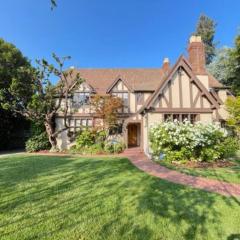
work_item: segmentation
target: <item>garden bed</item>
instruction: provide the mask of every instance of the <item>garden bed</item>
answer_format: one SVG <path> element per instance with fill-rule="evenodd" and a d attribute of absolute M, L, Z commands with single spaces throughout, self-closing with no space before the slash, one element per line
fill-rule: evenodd
<path fill-rule="evenodd" d="M 220 160 L 213 162 L 196 162 L 190 161 L 186 163 L 174 162 L 170 163 L 165 161 L 157 161 L 159 164 L 168 168 L 171 169 L 190 175 L 195 176 L 206 177 L 204 178 L 214 179 L 231 183 L 235 183 L 240 184 L 240 160 L 238 159 L 232 159 L 230 160 Z"/>
<path fill-rule="evenodd" d="M 174 166 L 178 166 L 190 168 L 223 168 L 233 166 L 234 166 L 238 165 L 234 162 L 227 160 L 217 160 L 213 162 L 205 162 L 193 161 L 189 161 L 185 163 L 177 162 L 172 162 L 172 163 Z"/>

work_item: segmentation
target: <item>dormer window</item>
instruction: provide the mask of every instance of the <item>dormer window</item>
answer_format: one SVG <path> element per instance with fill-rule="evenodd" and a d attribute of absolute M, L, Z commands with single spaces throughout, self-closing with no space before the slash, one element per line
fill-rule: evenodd
<path fill-rule="evenodd" d="M 73 106 L 76 107 L 80 107 L 80 106 L 89 104 L 90 96 L 90 92 L 75 92 L 73 98 Z"/>
<path fill-rule="evenodd" d="M 136 93 L 137 104 L 140 105 L 142 105 L 144 102 L 144 94 L 140 92 L 138 93 Z"/>
<path fill-rule="evenodd" d="M 126 113 L 130 112 L 129 111 L 129 99 L 128 94 L 129 96 L 128 92 L 113 92 L 112 95 L 122 99 L 123 103 L 123 108 L 121 112 Z"/>

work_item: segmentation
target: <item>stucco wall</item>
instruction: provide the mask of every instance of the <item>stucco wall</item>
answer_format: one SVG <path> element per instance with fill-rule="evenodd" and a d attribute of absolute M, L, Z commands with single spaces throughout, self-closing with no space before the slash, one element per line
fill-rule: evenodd
<path fill-rule="evenodd" d="M 197 77 L 200 81 L 206 88 L 207 89 L 209 89 L 209 79 L 208 75 L 197 75 Z"/>
<path fill-rule="evenodd" d="M 149 149 L 150 151 L 149 144 L 149 131 L 151 127 L 162 122 L 163 120 L 163 114 L 159 113 L 147 113 L 143 118 L 143 149 L 146 154 L 149 154 Z"/>
<path fill-rule="evenodd" d="M 190 81 L 189 77 L 184 70 L 182 73 L 182 81 L 181 79 L 182 85 L 182 95 L 183 107 L 186 108 L 190 107 Z"/>
<path fill-rule="evenodd" d="M 204 113 L 200 114 L 200 121 L 204 123 L 212 123 L 213 121 L 213 114 L 211 113 Z"/>
<path fill-rule="evenodd" d="M 219 90 L 218 93 L 219 98 L 223 101 L 224 104 L 220 106 L 219 112 L 220 118 L 226 120 L 228 117 L 228 113 L 226 109 L 225 103 L 227 99 L 228 95 L 227 96 L 227 91 L 225 90 Z"/>
<path fill-rule="evenodd" d="M 62 150 L 63 149 L 68 149 L 70 146 L 70 142 L 67 135 L 67 131 L 65 131 L 61 133 L 57 136 L 57 144 L 58 148 Z M 56 127 L 57 129 L 61 129 L 64 128 L 64 122 L 63 118 L 58 118 L 54 121 L 56 122 Z"/>
<path fill-rule="evenodd" d="M 135 105 L 136 107 L 135 103 L 136 104 L 135 94 L 133 93 L 128 94 L 130 95 L 130 107 L 129 105 L 130 109 L 131 114 L 132 113 L 136 112 Z"/>

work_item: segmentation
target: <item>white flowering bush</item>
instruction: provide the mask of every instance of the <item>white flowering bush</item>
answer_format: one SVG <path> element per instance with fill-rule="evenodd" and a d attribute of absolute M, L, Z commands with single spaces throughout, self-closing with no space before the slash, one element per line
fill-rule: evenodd
<path fill-rule="evenodd" d="M 224 143 L 228 137 L 226 130 L 215 124 L 204 124 L 200 122 L 193 125 L 188 121 L 180 122 L 176 121 L 170 122 L 171 121 L 162 123 L 151 128 L 150 133 L 150 141 L 152 152 L 155 157 L 164 156 L 166 160 L 171 161 L 176 161 L 189 160 L 193 159 L 203 161 L 209 161 L 216 160 L 223 157 L 226 155 L 226 151 Z M 228 140 L 234 146 L 233 153 L 237 148 L 239 143 L 234 144 Z"/>

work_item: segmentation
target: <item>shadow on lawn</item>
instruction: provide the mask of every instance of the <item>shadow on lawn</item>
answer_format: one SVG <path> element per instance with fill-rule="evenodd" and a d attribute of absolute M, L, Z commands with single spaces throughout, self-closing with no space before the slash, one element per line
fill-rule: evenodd
<path fill-rule="evenodd" d="M 231 207 L 233 200 L 218 196 L 214 194 L 192 189 L 169 183 L 147 175 L 141 172 L 125 159 L 81 159 L 65 157 L 30 156 L 15 161 L 7 160 L 0 162 L 3 174 L 0 178 L 0 187 L 3 194 L 0 200 L 0 214 L 8 216 L 0 221 L 0 236 L 11 239 L 15 237 L 21 238 L 15 230 L 21 227 L 21 234 L 29 239 L 50 238 L 63 239 L 72 234 L 77 240 L 81 237 L 88 239 L 170 239 L 168 235 L 164 236 L 164 227 L 161 222 L 172 224 L 177 228 L 182 224 L 186 227 L 179 230 L 180 235 L 187 239 L 194 239 L 202 234 L 202 239 L 207 238 L 209 231 L 214 230 L 207 227 L 213 222 L 220 239 L 221 237 L 221 211 L 214 208 L 217 198 L 223 200 Z M 146 217 L 149 213 L 153 219 L 151 225 Z M 21 212 L 17 217 L 13 214 Z M 31 211 L 25 211 L 29 206 Z M 20 184 L 24 185 L 19 189 Z"/>

